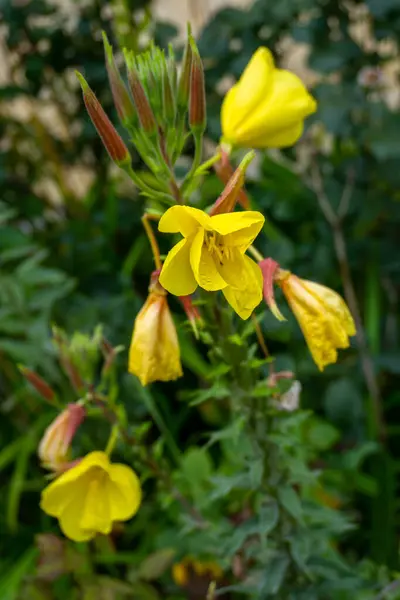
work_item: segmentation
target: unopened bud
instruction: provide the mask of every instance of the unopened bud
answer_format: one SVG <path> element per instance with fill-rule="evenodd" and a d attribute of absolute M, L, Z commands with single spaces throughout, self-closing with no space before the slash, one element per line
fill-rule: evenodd
<path fill-rule="evenodd" d="M 179 299 L 183 307 L 194 333 L 196 338 L 200 337 L 199 336 L 198 331 L 198 325 L 202 327 L 203 321 L 199 311 L 197 307 L 193 303 L 191 294 L 184 296 L 179 296 Z"/>
<path fill-rule="evenodd" d="M 232 212 L 234 209 L 243 185 L 245 173 L 248 166 L 255 156 L 255 152 L 251 150 L 244 158 L 229 180 L 224 190 L 211 209 L 209 214 L 211 216 L 224 213 Z"/>
<path fill-rule="evenodd" d="M 163 116 L 165 121 L 168 126 L 173 127 L 175 123 L 175 114 L 176 114 L 174 94 L 168 71 L 167 65 L 165 62 L 163 66 L 162 79 L 162 86 L 163 108 Z"/>
<path fill-rule="evenodd" d="M 19 370 L 24 377 L 36 390 L 42 397 L 44 399 L 53 404 L 55 403 L 56 394 L 52 388 L 48 385 L 46 381 L 36 373 L 32 370 L 22 365 L 18 365 Z"/>
<path fill-rule="evenodd" d="M 221 160 L 214 164 L 214 169 L 216 174 L 223 184 L 227 185 L 234 172 L 233 168 L 230 163 L 228 154 L 221 148 Z M 250 208 L 250 201 L 246 193 L 242 187 L 239 191 L 237 198 L 237 202 L 246 210 Z"/>
<path fill-rule="evenodd" d="M 133 55 L 129 53 L 125 52 L 125 57 L 127 66 L 129 83 L 133 99 L 141 126 L 144 132 L 149 135 L 153 135 L 157 133 L 157 125 L 154 114 L 144 88 L 140 80 L 134 61 Z"/>
<path fill-rule="evenodd" d="M 206 125 L 206 108 L 205 87 L 203 66 L 199 52 L 193 38 L 190 38 L 190 42 L 192 51 L 192 59 L 190 79 L 189 119 L 190 128 L 200 133 L 204 132 Z"/>
<path fill-rule="evenodd" d="M 85 409 L 81 404 L 69 404 L 56 418 L 47 428 L 38 448 L 38 454 L 43 466 L 56 472 L 60 470 L 62 471 L 68 463 L 68 457 L 70 446 L 77 430 L 83 421 L 86 415 Z"/>
<path fill-rule="evenodd" d="M 286 320 L 280 311 L 275 301 L 274 288 L 275 277 L 280 269 L 279 264 L 271 258 L 267 258 L 262 260 L 258 263 L 263 275 L 263 290 L 264 300 L 274 316 L 280 321 Z"/>
<path fill-rule="evenodd" d="M 179 80 L 177 96 L 177 105 L 180 112 L 184 114 L 186 113 L 189 101 L 190 89 L 190 85 L 192 62 L 192 50 L 190 40 L 190 26 L 188 26 L 188 37 L 184 52 L 182 64 L 182 68 Z"/>
<path fill-rule="evenodd" d="M 133 124 L 137 118 L 135 108 L 128 91 L 122 79 L 114 59 L 112 47 L 109 43 L 105 32 L 102 32 L 105 53 L 106 61 L 106 66 L 112 94 L 117 112 L 122 124 L 126 125 Z"/>
<path fill-rule="evenodd" d="M 122 166 L 131 162 L 131 158 L 128 150 L 125 144 L 106 114 L 100 103 L 82 75 L 78 71 L 76 73 L 82 88 L 85 105 L 88 113 L 101 139 L 111 158 L 118 166 Z"/>

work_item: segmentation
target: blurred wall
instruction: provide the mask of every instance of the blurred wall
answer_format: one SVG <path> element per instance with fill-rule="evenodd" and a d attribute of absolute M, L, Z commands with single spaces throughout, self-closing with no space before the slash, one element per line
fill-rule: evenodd
<path fill-rule="evenodd" d="M 190 21 L 195 34 L 199 31 L 212 14 L 226 6 L 237 6 L 242 7 L 251 4 L 252 0 L 154 0 L 154 9 L 155 13 L 161 20 L 172 21 L 178 24 L 181 28 L 185 27 L 187 22 Z"/>

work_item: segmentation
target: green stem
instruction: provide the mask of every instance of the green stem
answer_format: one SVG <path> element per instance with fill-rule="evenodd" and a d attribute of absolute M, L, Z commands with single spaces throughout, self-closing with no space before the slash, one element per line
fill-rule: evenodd
<path fill-rule="evenodd" d="M 166 203 L 170 205 L 174 203 L 172 196 L 154 189 L 144 182 L 144 181 L 132 168 L 130 164 L 126 166 L 122 167 L 125 172 L 132 180 L 137 186 L 141 190 L 152 197 Z"/>
<path fill-rule="evenodd" d="M 202 139 L 203 137 L 201 133 L 195 133 L 193 134 L 195 145 L 195 149 L 194 156 L 192 164 L 190 171 L 186 175 L 182 184 L 183 193 L 192 180 L 200 164 L 202 156 Z"/>
<path fill-rule="evenodd" d="M 202 174 L 217 162 L 221 159 L 221 153 L 217 153 L 198 167 L 195 173 L 195 177 Z"/>
<path fill-rule="evenodd" d="M 166 424 L 151 395 L 147 390 L 141 386 L 138 389 L 143 401 L 154 421 L 159 429 L 172 456 L 177 465 L 179 465 L 181 461 L 181 455 L 178 447 Z"/>
<path fill-rule="evenodd" d="M 105 451 L 105 454 L 109 455 L 110 456 L 114 448 L 119 435 L 119 424 L 115 423 L 112 427 Z"/>

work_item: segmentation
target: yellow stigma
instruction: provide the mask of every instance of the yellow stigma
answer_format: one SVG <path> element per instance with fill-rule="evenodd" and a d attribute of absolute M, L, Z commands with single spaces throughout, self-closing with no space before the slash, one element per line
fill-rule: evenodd
<path fill-rule="evenodd" d="M 224 260 L 229 260 L 230 254 L 230 248 L 224 245 L 221 235 L 216 232 L 210 232 L 206 231 L 205 234 L 204 243 L 207 249 L 211 254 L 215 254 L 220 265 L 224 264 Z"/>

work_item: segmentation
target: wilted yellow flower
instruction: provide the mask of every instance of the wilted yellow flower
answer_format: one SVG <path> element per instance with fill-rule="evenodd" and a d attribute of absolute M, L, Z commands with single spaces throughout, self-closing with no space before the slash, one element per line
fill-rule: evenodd
<path fill-rule="evenodd" d="M 143 386 L 154 381 L 167 381 L 174 380 L 183 375 L 181 365 L 179 344 L 175 326 L 168 306 L 167 293 L 158 282 L 156 275 L 151 283 L 149 289 L 149 295 L 143 307 L 137 316 L 135 321 L 129 355 L 129 372 L 137 376 Z"/>
<path fill-rule="evenodd" d="M 58 518 L 61 529 L 68 538 L 75 541 L 85 541 L 91 539 L 98 533 L 109 534 L 115 521 L 124 521 L 130 519 L 137 511 L 141 501 L 141 489 L 139 479 L 130 467 L 122 464 L 112 464 L 106 454 L 100 451 L 96 451 L 88 454 L 76 465 L 61 475 L 55 480 L 42 492 L 41 503 L 42 510 L 51 516 Z"/>
<path fill-rule="evenodd" d="M 291 308 L 299 323 L 313 358 L 318 367 L 322 371 L 326 365 L 336 362 L 337 358 L 337 349 L 349 347 L 349 336 L 355 335 L 356 331 L 354 321 L 346 304 L 339 294 L 324 286 L 307 280 L 301 279 L 287 271 L 280 271 L 277 277 L 277 282 L 280 286 Z"/>
<path fill-rule="evenodd" d="M 84 407 L 78 404 L 69 404 L 57 417 L 49 426 L 46 430 L 38 448 L 38 455 L 44 467 L 56 471 L 63 470 L 68 462 L 68 456 L 70 445 L 78 427 L 79 427 L 85 416 L 85 411 Z"/>
<path fill-rule="evenodd" d="M 270 51 L 264 47 L 260 47 L 255 53 L 248 64 L 240 79 L 229 91 L 225 97 L 222 108 L 221 116 L 223 140 L 234 146 L 257 148 L 273 147 L 277 148 L 290 146 L 299 139 L 303 131 L 304 118 L 316 111 L 316 103 L 313 97 L 309 94 L 301 80 L 294 74 L 286 70 L 276 68 Z"/>
<path fill-rule="evenodd" d="M 160 276 L 160 283 L 171 293 L 178 296 L 188 295 L 194 292 L 198 285 L 208 291 L 221 290 L 227 300 L 242 319 L 247 319 L 261 300 L 263 283 L 261 271 L 258 265 L 244 254 L 264 225 L 264 217 L 260 212 L 248 211 L 210 216 L 198 209 L 185 206 L 175 206 L 168 209 L 159 222 L 159 230 L 168 233 L 181 233 L 184 239 L 175 245 L 169 253 L 164 263 Z"/>
<path fill-rule="evenodd" d="M 219 581 L 223 576 L 223 572 L 220 566 L 213 561 L 202 561 L 189 557 L 185 557 L 181 562 L 173 564 L 172 571 L 172 575 L 176 584 L 182 587 L 186 587 L 190 583 L 193 578 L 204 578 L 207 584 L 210 581 Z"/>

